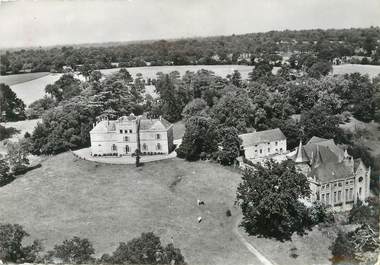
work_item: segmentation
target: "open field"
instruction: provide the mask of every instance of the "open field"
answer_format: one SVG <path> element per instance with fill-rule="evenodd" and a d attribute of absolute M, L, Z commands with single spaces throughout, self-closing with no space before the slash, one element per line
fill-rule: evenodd
<path fill-rule="evenodd" d="M 333 74 L 344 74 L 358 72 L 361 74 L 368 74 L 371 79 L 379 74 L 380 74 L 380 66 L 378 65 L 370 65 L 350 64 L 345 64 L 343 65 L 334 65 L 333 68 Z"/>
<path fill-rule="evenodd" d="M 44 76 L 50 75 L 50 73 L 48 72 L 37 72 L 35 73 L 29 73 L 19 74 L 0 76 L 0 83 L 4 83 L 7 85 L 11 86 L 17 84 L 26 82 L 43 77 Z"/>
<path fill-rule="evenodd" d="M 7 127 L 12 127 L 20 131 L 19 132 L 19 133 L 13 135 L 12 138 L 3 140 L 4 141 L 0 141 L 0 154 L 4 154 L 6 151 L 6 149 L 3 143 L 8 140 L 11 140 L 16 141 L 19 139 L 23 138 L 24 134 L 27 132 L 32 133 L 37 124 L 37 123 L 41 121 L 41 119 L 35 119 L 31 120 L 27 120 L 15 122 L 0 123 L 0 125 Z"/>
<path fill-rule="evenodd" d="M 152 231 L 159 235 L 165 244 L 171 242 L 171 236 L 176 246 L 180 247 L 189 264 L 242 264 L 260 264 L 236 238 L 232 232 L 236 217 L 240 212 L 234 208 L 235 189 L 240 181 L 240 174 L 215 164 L 204 162 L 196 162 L 192 163 L 177 159 L 149 163 L 138 169 L 133 166 L 100 164 L 76 159 L 70 152 L 51 157 L 42 163 L 42 167 L 29 172 L 8 185 L 0 188 L 0 221 L 22 224 L 32 237 L 42 239 L 47 249 L 66 238 L 76 235 L 89 238 L 94 244 L 97 255 L 114 251 L 120 241 L 127 241 L 146 231 Z M 197 199 L 203 199 L 206 205 L 201 207 L 197 206 Z M 232 210 L 233 217 L 226 217 L 227 208 Z M 197 221 L 197 216 L 202 216 L 203 220 L 199 225 Z"/>
<path fill-rule="evenodd" d="M 11 88 L 21 100 L 25 101 L 24 102 L 27 106 L 31 103 L 38 99 L 43 98 L 45 95 L 45 89 L 46 85 L 51 84 L 58 80 L 60 78 L 61 74 L 49 74 L 37 79 L 36 79 L 26 82 L 20 83 L 13 85 L 10 86 Z"/>

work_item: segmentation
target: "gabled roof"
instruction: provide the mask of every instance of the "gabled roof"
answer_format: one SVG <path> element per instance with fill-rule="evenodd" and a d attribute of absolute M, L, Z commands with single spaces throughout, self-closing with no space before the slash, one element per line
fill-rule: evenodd
<path fill-rule="evenodd" d="M 329 162 L 328 162 L 320 164 L 318 167 L 312 169 L 310 173 L 309 172 L 309 176 L 316 177 L 318 181 L 323 182 L 328 182 L 336 180 L 341 179 L 347 178 L 353 176 L 353 173 L 343 162 L 339 163 Z"/>
<path fill-rule="evenodd" d="M 172 126 L 172 124 L 166 120 L 162 118 L 156 119 L 146 119 L 146 118 L 140 120 L 140 129 L 141 131 L 148 130 L 155 130 L 159 131 L 162 130 L 166 130 Z"/>
<path fill-rule="evenodd" d="M 242 144 L 244 147 L 251 146 L 261 143 L 270 142 L 281 140 L 286 140 L 285 136 L 279 128 L 268 130 L 263 131 L 244 134 L 239 135 L 239 137 L 243 140 Z"/>
<path fill-rule="evenodd" d="M 116 130 L 115 121 L 113 120 L 101 120 L 103 121 L 98 122 L 94 128 L 89 132 L 92 133 L 106 133 L 110 131 L 114 131 Z"/>

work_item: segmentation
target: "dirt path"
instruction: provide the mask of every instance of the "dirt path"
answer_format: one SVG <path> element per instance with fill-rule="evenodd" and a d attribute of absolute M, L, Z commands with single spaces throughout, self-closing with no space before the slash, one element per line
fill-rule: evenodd
<path fill-rule="evenodd" d="M 271 261 L 257 250 L 253 245 L 249 243 L 239 231 L 238 227 L 241 220 L 241 216 L 239 216 L 236 221 L 236 223 L 233 229 L 233 232 L 238 239 L 248 250 L 251 253 L 260 261 L 262 265 L 278 265 L 272 261 Z"/>

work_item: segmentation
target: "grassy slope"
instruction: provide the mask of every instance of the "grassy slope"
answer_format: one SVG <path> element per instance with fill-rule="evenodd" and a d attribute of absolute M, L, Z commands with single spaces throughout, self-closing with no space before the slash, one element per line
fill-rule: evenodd
<path fill-rule="evenodd" d="M 18 74 L 10 75 L 0 76 L 0 83 L 4 83 L 10 86 L 13 85 L 30 81 L 36 79 L 37 79 L 50 74 L 49 72 L 38 72 L 34 73 L 30 73 Z"/>
<path fill-rule="evenodd" d="M 89 238 L 93 242 L 98 255 L 115 250 L 119 241 L 127 241 L 145 231 L 153 231 L 161 237 L 164 243 L 170 242 L 172 236 L 176 245 L 181 248 L 190 264 L 253 264 L 255 260 L 233 235 L 232 230 L 238 211 L 233 206 L 236 187 L 240 179 L 240 175 L 218 165 L 205 162 L 190 163 L 178 159 L 146 164 L 142 169 L 137 169 L 133 166 L 99 164 L 75 159 L 69 152 L 51 158 L 43 162 L 42 168 L 34 170 L 4 187 L 0 188 L 0 222 L 21 223 L 33 238 L 42 238 L 48 249 L 65 238 L 76 235 Z M 198 207 L 196 202 L 199 197 L 207 203 L 204 207 Z M 227 209 L 232 209 L 233 217 L 228 218 L 225 214 Z M 197 224 L 197 216 L 203 216 L 203 223 Z M 171 187 L 179 175 L 182 181 Z"/>

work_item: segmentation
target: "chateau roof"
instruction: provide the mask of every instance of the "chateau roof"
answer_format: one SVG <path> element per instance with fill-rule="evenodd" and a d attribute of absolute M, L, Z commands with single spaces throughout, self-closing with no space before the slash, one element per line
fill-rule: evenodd
<path fill-rule="evenodd" d="M 343 162 L 337 163 L 331 162 L 321 163 L 318 167 L 312 169 L 310 173 L 309 172 L 309 176 L 316 177 L 318 181 L 323 182 L 330 182 L 339 179 L 343 179 L 349 177 L 353 175 L 353 173 L 350 168 L 350 167 L 346 166 Z"/>
<path fill-rule="evenodd" d="M 243 140 L 242 145 L 246 147 L 248 146 L 252 146 L 260 143 L 271 142 L 281 140 L 286 140 L 285 136 L 279 128 L 268 130 L 258 132 L 248 133 L 239 135 L 239 137 Z"/>
<path fill-rule="evenodd" d="M 344 162 L 345 152 L 340 147 L 335 144 L 333 139 L 327 139 L 316 137 L 312 137 L 307 144 L 302 147 L 302 143 L 289 158 L 297 163 L 306 162 L 310 165 L 311 169 L 308 176 L 314 177 L 322 182 L 328 182 L 339 179 L 351 177 L 356 170 L 360 163 L 360 161 L 354 161 L 353 168 L 345 163 Z"/>
<path fill-rule="evenodd" d="M 133 122 L 137 121 L 137 117 L 133 115 L 128 115 L 130 116 L 123 116 L 119 118 L 116 120 L 102 120 L 96 124 L 94 128 L 91 131 L 91 133 L 103 133 L 112 132 L 116 131 L 116 128 L 118 123 L 129 122 Z M 162 118 L 156 119 L 149 119 L 143 116 L 141 116 L 140 121 L 140 130 L 143 131 L 161 131 L 169 129 L 172 125 L 171 123 L 166 120 Z"/>
<path fill-rule="evenodd" d="M 172 124 L 163 118 L 155 119 L 149 119 L 145 118 L 140 120 L 140 129 L 141 131 L 148 130 L 155 130 L 159 131 L 160 130 L 166 130 L 172 126 Z"/>

